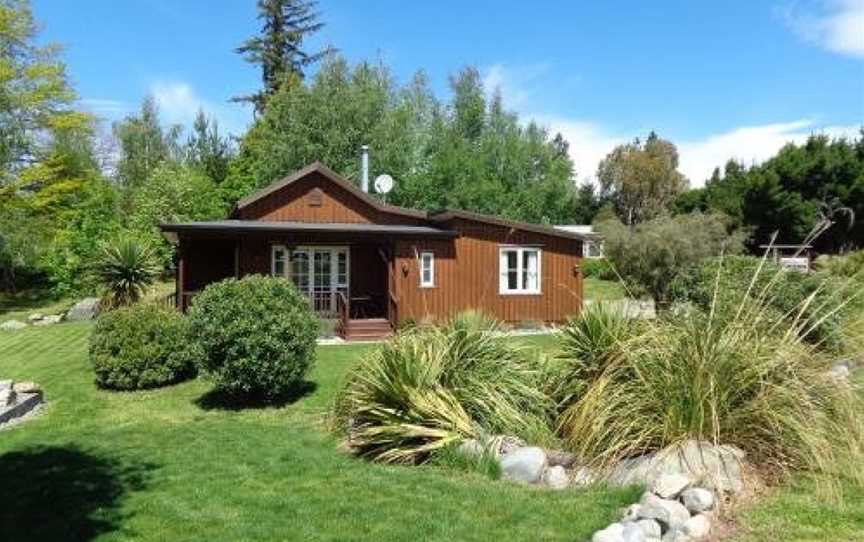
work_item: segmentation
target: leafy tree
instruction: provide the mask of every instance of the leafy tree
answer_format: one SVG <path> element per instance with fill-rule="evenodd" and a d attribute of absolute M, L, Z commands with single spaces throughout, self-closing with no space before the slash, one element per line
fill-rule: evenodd
<path fill-rule="evenodd" d="M 64 64 L 59 58 L 59 47 L 55 44 L 38 45 L 37 41 L 38 27 L 27 0 L 0 0 L 0 185 L 11 182 L 14 172 L 19 168 L 27 165 L 39 144 L 39 133 L 51 125 L 58 116 L 66 112 L 75 95 L 68 83 Z"/>
<path fill-rule="evenodd" d="M 664 212 L 687 187 L 688 181 L 678 170 L 678 153 L 676 147 L 670 142 L 662 139 L 652 131 L 644 142 L 637 139 L 630 143 L 618 146 L 600 163 L 597 175 L 603 191 L 614 201 L 619 214 L 624 222 L 631 226 L 643 221 L 652 219 Z"/>
<path fill-rule="evenodd" d="M 304 79 L 306 67 L 316 63 L 334 50 L 329 47 L 317 52 L 310 53 L 303 49 L 303 42 L 309 36 L 319 31 L 324 25 L 319 19 L 319 14 L 316 10 L 317 1 L 303 0 L 257 0 L 258 18 L 262 23 L 260 35 L 248 39 L 235 50 L 251 63 L 261 67 L 263 89 L 251 95 L 236 98 L 237 101 L 250 102 L 255 105 L 256 111 L 262 112 L 267 100 L 285 85 Z"/>
<path fill-rule="evenodd" d="M 516 115 L 505 110 L 500 95 L 487 102 L 478 71 L 470 67 L 452 78 L 453 99 L 445 105 L 435 98 L 423 73 L 417 74 L 406 87 L 397 86 L 386 66 L 362 63 L 351 69 L 343 59 L 335 58 L 324 63 L 312 81 L 281 90 L 269 100 L 267 112 L 258 119 L 242 141 L 239 154 L 222 189 L 229 202 L 317 159 L 349 178 L 359 179 L 359 147 L 368 143 L 372 149 L 371 176 L 386 172 L 397 179 L 397 187 L 386 197 L 392 203 L 430 209 L 456 207 L 533 221 L 554 222 L 571 221 L 574 213 L 573 169 L 563 137 L 553 140 L 545 130 L 535 124 L 522 125 Z"/>
<path fill-rule="evenodd" d="M 127 198 L 138 188 L 163 161 L 177 159 L 180 155 L 178 141 L 181 130 L 180 126 L 172 126 L 166 130 L 162 127 L 157 106 L 152 96 L 147 96 L 142 102 L 140 112 L 114 124 L 113 132 L 120 145 L 120 157 L 116 167 L 116 177 Z"/>
<path fill-rule="evenodd" d="M 131 204 L 131 212 L 128 218 L 128 227 L 138 233 L 140 238 L 145 239 L 153 246 L 162 264 L 166 266 L 170 264 L 174 248 L 163 238 L 158 229 L 160 223 L 219 219 L 224 218 L 227 210 L 213 181 L 201 172 L 191 167 L 171 162 L 164 162 L 155 169 L 134 194 Z"/>
<path fill-rule="evenodd" d="M 205 174 L 216 184 L 222 183 L 227 176 L 230 162 L 233 156 L 233 148 L 230 140 L 220 135 L 218 123 L 215 119 L 208 119 L 203 110 L 199 110 L 192 127 L 192 132 L 186 144 L 186 162 L 194 168 Z"/>
<path fill-rule="evenodd" d="M 827 230 L 812 242 L 818 251 L 831 253 L 864 246 L 864 223 L 856 219 L 864 215 L 864 136 L 855 140 L 831 139 L 825 136 L 812 136 L 802 145 L 788 144 L 776 156 L 758 166 L 747 168 L 734 162 L 728 162 L 722 175 L 717 170 L 698 196 L 683 195 L 675 204 L 680 212 L 694 208 L 724 212 L 737 224 L 753 230 L 752 242 L 753 248 L 768 241 L 776 231 L 779 243 L 799 243 L 807 239 L 810 233 L 822 226 L 828 226 Z"/>
<path fill-rule="evenodd" d="M 600 223 L 597 228 L 605 236 L 604 252 L 634 293 L 650 295 L 659 306 L 667 306 L 671 299 L 671 288 L 674 281 L 680 274 L 708 259 L 724 253 L 733 254 L 742 251 L 744 235 L 740 232 L 728 233 L 728 221 L 723 215 L 694 213 L 674 217 L 664 216 L 640 223 L 630 229 L 617 220 Z"/>

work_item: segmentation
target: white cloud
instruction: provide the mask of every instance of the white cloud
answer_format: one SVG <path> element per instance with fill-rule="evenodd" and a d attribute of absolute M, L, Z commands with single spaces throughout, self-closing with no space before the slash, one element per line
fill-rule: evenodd
<path fill-rule="evenodd" d="M 245 105 L 227 102 L 221 103 L 215 103 L 203 98 L 198 95 L 190 84 L 183 82 L 166 82 L 160 81 L 151 85 L 150 92 L 156 102 L 164 122 L 171 124 L 180 124 L 188 128 L 192 123 L 199 109 L 203 109 L 207 115 L 215 117 L 219 123 L 221 130 L 236 135 L 241 135 L 250 121 L 250 115 L 249 108 Z"/>
<path fill-rule="evenodd" d="M 797 120 L 792 122 L 743 127 L 690 140 L 673 140 L 679 151 L 679 170 L 687 176 L 693 188 L 702 186 L 716 167 L 722 168 L 728 160 L 734 159 L 747 165 L 757 164 L 773 156 L 787 143 L 802 144 L 812 133 L 823 134 L 835 137 L 857 137 L 859 126 L 820 126 L 809 120 Z M 534 118 L 549 128 L 552 133 L 560 132 L 570 144 L 570 154 L 580 181 L 593 181 L 600 161 L 616 146 L 642 134 L 623 136 L 609 132 L 596 124 L 567 119 L 536 116 Z"/>
<path fill-rule="evenodd" d="M 111 99 L 91 98 L 84 98 L 79 101 L 83 109 L 100 117 L 104 117 L 112 119 L 121 116 L 134 110 L 135 106 L 124 101 Z"/>
<path fill-rule="evenodd" d="M 796 4 L 787 5 L 780 13 L 788 25 L 801 37 L 830 51 L 859 58 L 864 58 L 864 0 L 823 0 L 820 11 L 816 14 L 811 10 L 803 10 Z"/>
<path fill-rule="evenodd" d="M 507 107 L 518 111 L 523 121 L 535 120 L 554 134 L 560 132 L 570 144 L 569 151 L 579 182 L 594 181 L 598 165 L 615 146 L 647 135 L 647 129 L 643 132 L 623 132 L 585 118 L 549 114 L 538 97 L 545 94 L 544 79 L 547 69 L 538 64 L 533 68 L 496 64 L 483 70 L 483 79 L 488 92 L 500 86 Z M 791 142 L 799 144 L 805 141 L 810 134 L 819 133 L 835 137 L 845 136 L 852 138 L 857 136 L 860 126 L 822 126 L 810 119 L 797 119 L 793 121 L 740 127 L 687 140 L 677 139 L 660 131 L 661 137 L 670 138 L 679 150 L 679 170 L 687 176 L 693 188 L 702 186 L 716 167 L 722 168 L 731 158 L 748 165 L 757 164 L 775 155 L 783 145 Z"/>

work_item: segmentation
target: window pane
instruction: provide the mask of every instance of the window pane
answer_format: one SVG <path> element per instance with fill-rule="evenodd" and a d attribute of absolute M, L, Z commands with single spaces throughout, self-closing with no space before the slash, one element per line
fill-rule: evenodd
<path fill-rule="evenodd" d="M 538 251 L 534 250 L 527 250 L 523 252 L 523 279 L 524 289 L 534 291 L 538 290 Z"/>
<path fill-rule="evenodd" d="M 284 261 L 276 260 L 274 263 L 274 275 L 278 277 L 282 277 L 286 274 L 285 273 Z"/>

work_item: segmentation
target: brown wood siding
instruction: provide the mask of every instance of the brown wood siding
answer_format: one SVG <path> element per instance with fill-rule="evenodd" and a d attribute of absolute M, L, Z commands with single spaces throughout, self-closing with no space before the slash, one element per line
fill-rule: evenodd
<path fill-rule="evenodd" d="M 285 187 L 259 200 L 240 210 L 238 218 L 246 220 L 309 222 L 316 223 L 360 223 L 425 225 L 422 219 L 382 212 L 316 172 Z"/>
<path fill-rule="evenodd" d="M 212 282 L 216 282 L 235 275 L 235 240 L 197 240 L 184 242 L 182 247 L 183 267 L 183 291 L 188 292 L 199 291 Z"/>
<path fill-rule="evenodd" d="M 419 322 L 443 320 L 462 310 L 478 309 L 506 322 L 560 322 L 579 312 L 582 302 L 581 259 L 581 241 L 534 233 L 513 230 L 509 228 L 454 218 L 447 226 L 460 231 L 462 236 L 453 241 L 396 241 L 396 288 L 400 306 L 399 319 L 403 322 L 409 319 Z M 541 293 L 536 295 L 503 295 L 499 293 L 499 249 L 501 245 L 538 245 L 542 251 L 541 274 Z M 428 249 L 435 253 L 435 286 L 431 288 L 420 288 L 418 253 Z"/>

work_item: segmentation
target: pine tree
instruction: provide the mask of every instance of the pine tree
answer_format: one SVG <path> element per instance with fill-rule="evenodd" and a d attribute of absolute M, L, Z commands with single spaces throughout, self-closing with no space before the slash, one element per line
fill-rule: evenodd
<path fill-rule="evenodd" d="M 262 112 L 267 100 L 283 86 L 304 79 L 305 69 L 335 51 L 329 47 L 314 53 L 307 52 L 302 47 L 306 37 L 319 31 L 324 25 L 319 19 L 319 14 L 315 9 L 318 1 L 310 0 L 258 0 L 258 19 L 263 22 L 260 35 L 250 38 L 235 50 L 249 62 L 261 66 L 263 89 L 251 95 L 236 97 L 235 101 L 253 103 L 257 112 Z"/>
<path fill-rule="evenodd" d="M 208 119 L 203 110 L 199 110 L 194 121 L 191 133 L 186 144 L 186 160 L 190 165 L 206 175 L 217 184 L 221 183 L 227 175 L 230 161 L 233 156 L 233 148 L 230 140 L 220 135 L 218 123 L 215 119 Z"/>

